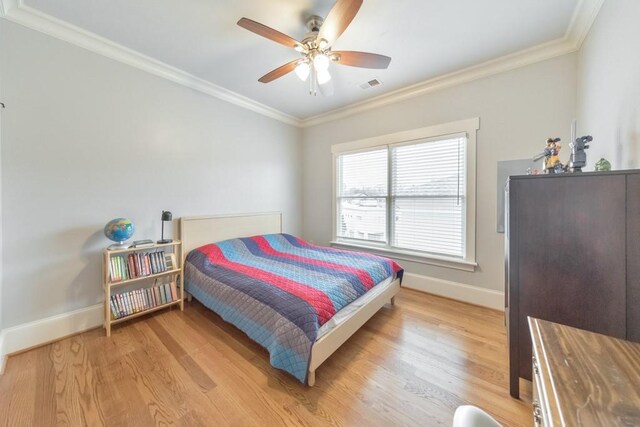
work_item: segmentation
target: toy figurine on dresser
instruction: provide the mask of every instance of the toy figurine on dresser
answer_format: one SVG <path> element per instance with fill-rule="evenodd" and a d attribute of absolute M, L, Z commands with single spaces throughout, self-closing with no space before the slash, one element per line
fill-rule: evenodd
<path fill-rule="evenodd" d="M 543 152 L 533 158 L 534 162 L 544 158 L 543 169 L 546 174 L 553 174 L 566 172 L 568 166 L 562 164 L 559 157 L 559 153 L 562 147 L 560 143 L 561 138 L 548 138 L 546 144 L 546 146 Z"/>
<path fill-rule="evenodd" d="M 569 164 L 572 172 L 582 172 L 582 167 L 586 166 L 586 154 L 585 150 L 589 148 L 588 143 L 594 139 L 589 135 L 578 138 L 570 144 L 571 150 L 571 154 Z"/>

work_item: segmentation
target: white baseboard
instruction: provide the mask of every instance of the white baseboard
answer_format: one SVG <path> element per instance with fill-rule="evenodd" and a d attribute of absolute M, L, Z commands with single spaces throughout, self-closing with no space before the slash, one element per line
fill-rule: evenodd
<path fill-rule="evenodd" d="M 6 363 L 6 354 L 4 350 L 4 330 L 0 330 L 0 374 L 1 376 L 4 372 L 5 367 Z"/>
<path fill-rule="evenodd" d="M 67 336 L 100 326 L 103 322 L 103 313 L 104 307 L 101 303 L 92 306 L 12 327 L 2 330 L 0 334 L 0 355 L 3 359 L 8 355 L 40 345 Z"/>
<path fill-rule="evenodd" d="M 464 284 L 405 272 L 403 279 L 402 286 L 408 288 L 449 298 L 469 303 L 494 309 L 504 311 L 504 293 L 497 291 Z"/>

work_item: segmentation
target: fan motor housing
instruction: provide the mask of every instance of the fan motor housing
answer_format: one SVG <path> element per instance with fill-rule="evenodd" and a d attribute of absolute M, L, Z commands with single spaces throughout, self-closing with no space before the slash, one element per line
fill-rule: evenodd
<path fill-rule="evenodd" d="M 319 30 L 323 23 L 324 19 L 316 15 L 311 15 L 306 21 L 306 26 L 310 31 L 303 37 L 302 43 L 306 45 L 313 45 L 316 41 Z"/>
<path fill-rule="evenodd" d="M 316 15 L 311 15 L 306 21 L 306 25 L 310 32 L 317 33 L 321 27 L 324 21 L 324 19 Z"/>

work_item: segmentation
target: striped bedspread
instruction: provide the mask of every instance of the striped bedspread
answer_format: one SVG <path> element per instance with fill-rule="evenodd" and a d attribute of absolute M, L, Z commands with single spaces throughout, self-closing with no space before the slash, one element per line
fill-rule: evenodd
<path fill-rule="evenodd" d="M 341 309 L 390 276 L 402 277 L 403 269 L 391 260 L 373 255 L 312 245 L 289 234 L 270 234 L 247 238 L 233 239 L 203 246 L 190 252 L 185 262 L 185 289 L 203 304 L 240 329 L 269 351 L 271 365 L 287 371 L 305 384 L 310 360 L 312 346 L 316 339 L 319 328 Z"/>

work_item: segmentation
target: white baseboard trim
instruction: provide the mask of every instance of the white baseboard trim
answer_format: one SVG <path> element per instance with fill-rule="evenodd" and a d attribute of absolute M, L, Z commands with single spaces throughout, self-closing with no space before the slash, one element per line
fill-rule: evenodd
<path fill-rule="evenodd" d="M 437 295 L 469 303 L 494 309 L 504 311 L 504 293 L 497 291 L 464 284 L 411 273 L 404 273 L 402 285 L 403 287 Z"/>
<path fill-rule="evenodd" d="M 4 350 L 4 330 L 0 330 L 0 375 L 4 374 L 4 370 L 6 365 L 6 354 Z"/>
<path fill-rule="evenodd" d="M 84 308 L 39 320 L 4 329 L 0 335 L 4 349 L 1 354 L 3 358 L 8 355 L 56 340 L 63 337 L 71 335 L 100 326 L 103 322 L 103 315 L 104 305 L 98 304 Z"/>

